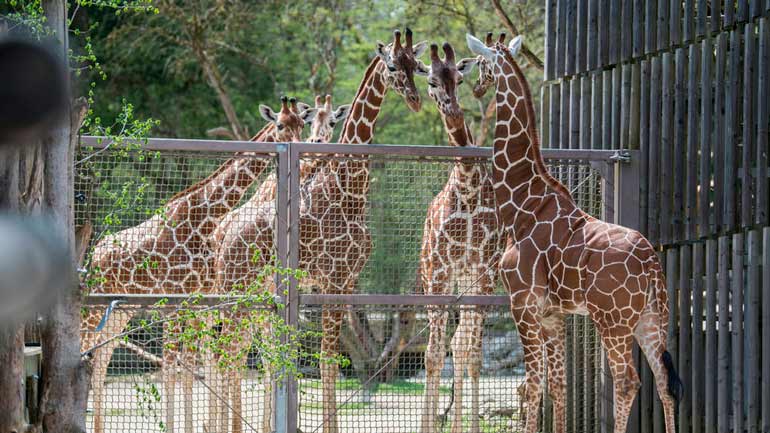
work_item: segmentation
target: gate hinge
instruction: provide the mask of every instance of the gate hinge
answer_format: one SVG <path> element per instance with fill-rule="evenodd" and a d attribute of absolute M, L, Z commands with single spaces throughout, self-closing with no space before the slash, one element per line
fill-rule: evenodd
<path fill-rule="evenodd" d="M 609 157 L 610 162 L 611 161 L 624 163 L 628 163 L 631 161 L 631 157 L 630 152 L 629 152 L 625 150 L 617 150 L 613 155 Z"/>

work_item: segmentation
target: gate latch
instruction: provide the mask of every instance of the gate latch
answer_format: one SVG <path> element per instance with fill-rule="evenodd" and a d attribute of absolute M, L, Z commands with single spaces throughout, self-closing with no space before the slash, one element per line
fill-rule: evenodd
<path fill-rule="evenodd" d="M 615 162 L 628 163 L 631 161 L 631 157 L 630 152 L 629 152 L 625 150 L 617 150 L 613 155 L 609 157 L 609 160 Z"/>

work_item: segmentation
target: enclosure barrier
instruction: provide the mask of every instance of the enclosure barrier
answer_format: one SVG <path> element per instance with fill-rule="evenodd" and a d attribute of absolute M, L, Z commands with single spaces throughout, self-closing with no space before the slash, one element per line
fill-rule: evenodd
<path fill-rule="evenodd" d="M 544 143 L 553 148 L 588 149 L 640 149 L 640 230 L 660 247 L 667 274 L 671 311 L 668 343 L 685 383 L 685 399 L 679 406 L 678 428 L 682 432 L 764 432 L 770 425 L 770 387 L 759 388 L 759 383 L 770 383 L 770 366 L 762 352 L 770 332 L 757 309 L 769 298 L 764 263 L 767 257 L 762 235 L 769 224 L 768 147 L 770 84 L 770 0 L 705 1 L 615 0 L 550 0 L 546 1 L 545 68 L 541 113 Z M 630 422 L 630 432 L 663 432 L 661 409 L 650 370 L 641 361 L 642 390 Z M 750 251 L 750 239 L 754 239 L 754 257 Z"/>
<path fill-rule="evenodd" d="M 524 405 L 518 394 L 523 378 L 522 348 L 499 282 L 489 295 L 478 295 L 478 280 L 460 280 L 447 296 L 423 295 L 416 280 L 426 210 L 458 163 L 488 168 L 492 149 L 385 145 L 323 145 L 307 143 L 260 143 L 202 140 L 151 139 L 142 143 L 114 143 L 84 136 L 76 167 L 76 221 L 92 223 L 96 234 L 85 279 L 91 289 L 83 325 L 100 321 L 110 309 L 106 325 L 98 331 L 93 326 L 83 332 L 98 348 L 90 352 L 95 359 L 108 356 L 108 333 L 115 351 L 107 361 L 102 401 L 96 409 L 93 389 L 89 401 L 89 429 L 110 432 L 139 428 L 143 431 L 209 431 L 218 424 L 221 431 L 320 431 L 324 420 L 319 364 L 322 312 L 341 314 L 339 375 L 335 384 L 339 431 L 411 432 L 419 429 L 425 389 L 425 349 L 429 335 L 428 312 L 437 309 L 447 312 L 447 355 L 439 387 L 437 425 L 450 429 L 459 390 L 452 377 L 451 343 L 461 310 L 484 311 L 479 413 L 473 414 L 470 379 L 464 380 L 462 421 L 467 427 L 477 418 L 484 431 L 520 431 Z M 300 221 L 298 209 L 313 203 L 308 193 L 319 169 L 348 161 L 368 167 L 364 221 L 371 237 L 371 252 L 350 295 L 319 295 L 309 258 L 301 255 L 312 226 Z M 569 188 L 579 205 L 592 215 L 615 221 L 633 218 L 638 162 L 637 153 L 597 150 L 543 150 L 550 171 Z M 568 335 L 568 431 L 600 431 L 611 399 L 610 380 L 604 372 L 600 345 L 589 319 L 569 318 Z M 229 283 L 260 297 L 249 282 L 257 278 L 265 289 L 275 284 L 276 306 L 265 309 L 260 302 L 241 306 L 246 313 L 255 305 L 267 315 L 279 314 L 290 328 L 278 342 L 269 339 L 259 317 L 248 324 L 246 355 L 236 369 L 241 397 L 222 384 L 227 373 L 209 369 L 210 362 L 224 360 L 229 346 L 212 345 L 211 340 L 230 334 L 228 321 L 217 322 L 212 333 L 199 332 L 197 326 L 212 315 L 222 317 L 231 314 L 231 305 L 248 296 L 231 296 Z M 250 273 L 243 269 L 278 264 L 309 272 L 306 280 Z M 274 350 L 287 351 L 295 373 L 281 376 L 269 354 Z M 206 218 L 221 219 L 221 207 L 231 210 L 229 235 L 214 230 Z M 124 265 L 119 271 L 108 269 L 104 260 L 94 269 L 100 247 L 121 252 L 108 256 Z M 238 266 L 230 270 L 217 259 L 220 245 L 239 245 L 246 247 L 224 256 Z M 175 251 L 182 244 L 188 252 L 167 263 L 161 261 L 157 251 Z M 216 245 L 197 242 L 210 234 Z M 200 262 L 187 262 L 188 254 L 200 258 Z M 199 182 L 201 194 L 188 187 Z M 206 295 L 194 295 L 200 288 L 202 283 Z M 290 350 L 283 345 L 294 336 Z M 201 317 L 196 311 L 216 312 Z M 169 374 L 177 381 L 168 386 Z"/>

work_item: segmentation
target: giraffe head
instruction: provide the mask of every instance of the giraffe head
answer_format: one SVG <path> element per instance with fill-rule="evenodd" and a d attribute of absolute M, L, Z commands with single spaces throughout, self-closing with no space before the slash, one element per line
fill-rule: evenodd
<path fill-rule="evenodd" d="M 333 110 L 331 95 L 326 95 L 325 101 L 322 101 L 321 96 L 316 96 L 315 101 L 315 116 L 312 122 L 310 135 L 307 140 L 308 142 L 323 143 L 328 143 L 331 139 L 335 125 L 345 119 L 350 111 L 351 105 L 341 105 L 335 110 Z"/>
<path fill-rule="evenodd" d="M 301 141 L 301 133 L 303 128 L 306 123 L 311 123 L 316 115 L 316 108 L 309 107 L 307 104 L 297 102 L 296 98 L 288 98 L 285 96 L 281 96 L 281 109 L 276 114 L 269 106 L 263 105 L 259 106 L 260 115 L 267 121 L 275 125 L 277 141 L 282 142 L 297 142 Z"/>
<path fill-rule="evenodd" d="M 455 64 L 455 53 L 453 47 L 446 41 L 442 47 L 444 54 L 443 60 L 439 57 L 437 44 L 431 44 L 430 49 L 431 62 L 428 75 L 428 94 L 437 104 L 439 110 L 450 126 L 462 127 L 464 120 L 462 111 L 459 104 L 457 90 L 463 79 L 472 69 L 477 62 L 477 58 L 465 58 Z M 452 123 L 459 122 L 458 126 Z"/>
<path fill-rule="evenodd" d="M 386 66 L 384 73 L 385 83 L 398 94 L 404 98 L 409 108 L 416 113 L 421 109 L 421 102 L 419 93 L 414 82 L 414 75 L 427 75 L 428 71 L 417 59 L 424 51 L 426 47 L 425 41 L 413 45 L 413 37 L 411 29 L 406 28 L 405 46 L 401 42 L 401 34 L 400 30 L 394 30 L 394 41 L 387 45 L 380 42 L 377 43 L 376 53 Z"/>
<path fill-rule="evenodd" d="M 478 55 L 477 59 L 479 71 L 479 77 L 473 88 L 473 95 L 477 98 L 483 97 L 489 88 L 494 84 L 493 65 L 484 55 Z M 484 46 L 491 48 L 495 48 L 495 43 L 493 39 L 493 33 L 489 32 L 486 36 Z M 498 38 L 497 43 L 502 45 L 505 41 L 506 35 L 505 33 L 501 33 Z M 520 36 L 513 40 L 520 39 Z"/>

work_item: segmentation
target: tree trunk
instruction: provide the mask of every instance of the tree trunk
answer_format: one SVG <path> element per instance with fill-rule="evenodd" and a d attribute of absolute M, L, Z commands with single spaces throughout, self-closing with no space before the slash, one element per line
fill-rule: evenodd
<path fill-rule="evenodd" d="M 40 419 L 43 432 L 70 433 L 85 432 L 85 414 L 88 384 L 86 366 L 80 357 L 80 296 L 79 285 L 74 281 L 62 281 L 62 288 L 58 290 L 56 302 L 51 309 L 44 314 L 42 330 L 42 349 L 43 353 L 41 387 Z M 43 142 L 43 155 L 45 163 L 45 173 L 43 189 L 45 208 L 54 221 L 54 230 L 67 244 L 74 269 L 75 263 L 73 166 L 77 132 L 85 114 L 85 102 L 79 101 L 75 107 L 71 107 Z M 67 32 L 67 8 L 65 0 L 44 0 L 42 3 L 48 22 L 59 42 L 61 55 L 66 56 L 68 51 Z"/>

